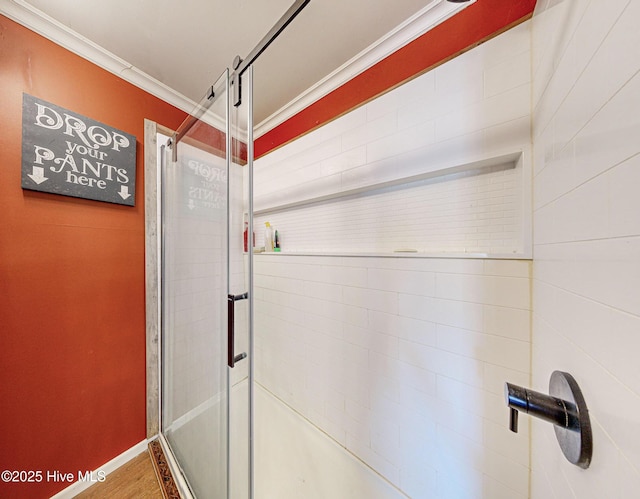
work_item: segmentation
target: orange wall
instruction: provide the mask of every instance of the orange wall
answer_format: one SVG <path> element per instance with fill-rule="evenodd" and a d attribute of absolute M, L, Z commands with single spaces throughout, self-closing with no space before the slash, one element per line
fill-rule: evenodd
<path fill-rule="evenodd" d="M 143 119 L 148 118 L 175 129 L 186 114 L 0 15 L 0 470 L 44 470 L 42 483 L 19 485 L 0 483 L 0 497 L 40 498 L 49 496 L 69 485 L 45 480 L 47 471 L 72 472 L 93 470 L 146 438 L 145 391 L 145 307 L 144 266 Z M 136 207 L 131 207 L 21 190 L 21 128 L 23 91 L 137 136 Z"/>

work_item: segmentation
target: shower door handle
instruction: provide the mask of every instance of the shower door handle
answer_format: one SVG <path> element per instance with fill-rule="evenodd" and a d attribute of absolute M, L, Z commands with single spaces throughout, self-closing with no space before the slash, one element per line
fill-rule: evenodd
<path fill-rule="evenodd" d="M 238 295 L 228 294 L 228 356 L 227 361 L 230 368 L 234 368 L 235 363 L 247 357 L 245 352 L 235 355 L 234 351 L 235 331 L 235 302 L 249 298 L 248 297 L 248 292 Z"/>

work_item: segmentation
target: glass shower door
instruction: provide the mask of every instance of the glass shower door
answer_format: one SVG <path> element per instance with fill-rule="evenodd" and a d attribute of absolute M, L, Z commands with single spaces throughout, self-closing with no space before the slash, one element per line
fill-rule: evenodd
<path fill-rule="evenodd" d="M 165 151 L 162 184 L 162 392 L 162 434 L 190 492 L 198 498 L 222 499 L 228 497 L 229 477 L 229 370 L 227 364 L 227 298 L 229 290 L 229 242 L 230 238 L 229 209 L 229 173 L 230 151 L 229 116 L 229 75 L 227 69 L 212 87 L 195 111 L 176 132 Z"/>

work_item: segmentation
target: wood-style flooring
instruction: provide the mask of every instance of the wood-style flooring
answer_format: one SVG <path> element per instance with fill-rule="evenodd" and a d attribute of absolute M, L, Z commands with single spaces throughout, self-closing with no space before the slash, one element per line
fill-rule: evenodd
<path fill-rule="evenodd" d="M 79 499 L 162 499 L 163 495 L 148 450 L 141 454 L 107 476 L 104 482 L 97 483 L 75 497 Z"/>

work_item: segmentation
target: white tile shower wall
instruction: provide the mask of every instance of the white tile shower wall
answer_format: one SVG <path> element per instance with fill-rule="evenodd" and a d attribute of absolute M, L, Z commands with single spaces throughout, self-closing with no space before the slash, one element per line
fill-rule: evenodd
<path fill-rule="evenodd" d="M 284 249 L 292 251 L 318 250 L 333 251 L 388 251 L 405 245 L 423 251 L 490 252 L 494 254 L 523 253 L 530 245 L 529 226 L 522 221 L 530 218 L 530 199 L 526 190 L 530 185 L 530 23 L 526 22 L 279 149 L 257 160 L 255 171 L 255 209 L 259 210 L 363 188 L 511 154 L 522 153 L 523 160 L 516 169 L 499 168 L 481 175 L 473 173 L 450 176 L 403 187 L 388 188 L 346 198 L 330 200 L 301 209 L 268 213 L 258 219 L 256 234 L 260 245 L 262 240 L 262 222 L 267 219 L 282 231 Z"/>
<path fill-rule="evenodd" d="M 640 348 L 640 154 L 640 29 L 640 2 L 626 0 L 602 1 L 573 0 L 555 1 L 539 1 L 533 18 L 532 43 L 534 81 L 533 90 L 534 178 L 533 383 L 535 389 L 546 390 L 551 372 L 557 369 L 570 371 L 580 383 L 588 405 L 594 432 L 594 457 L 587 472 L 569 464 L 563 457 L 549 425 L 535 421 L 532 428 L 532 499 L 563 498 L 599 498 L 624 499 L 637 496 L 640 485 L 640 366 L 636 355 Z"/>
<path fill-rule="evenodd" d="M 529 487 L 528 424 L 523 424 L 521 435 L 508 432 L 508 411 L 503 400 L 503 384 L 506 379 L 526 385 L 530 380 L 530 261 L 464 259 L 301 256 L 272 254 L 255 256 L 256 336 L 256 380 L 412 498 L 527 498 Z"/>

